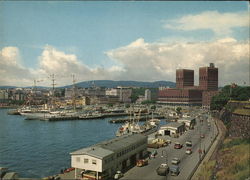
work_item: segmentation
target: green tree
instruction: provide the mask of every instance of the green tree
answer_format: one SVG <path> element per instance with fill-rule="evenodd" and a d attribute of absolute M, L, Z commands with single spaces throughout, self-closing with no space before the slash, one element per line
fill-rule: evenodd
<path fill-rule="evenodd" d="M 181 107 L 177 107 L 176 110 L 177 114 L 180 114 L 182 109 Z"/>
<path fill-rule="evenodd" d="M 239 86 L 235 86 L 233 87 L 229 85 L 224 86 L 221 91 L 218 95 L 212 97 L 211 105 L 211 109 L 214 110 L 221 110 L 227 103 L 230 99 L 233 100 L 237 100 L 242 101 L 249 100 L 250 96 L 250 88 L 249 86 L 245 87 Z"/>

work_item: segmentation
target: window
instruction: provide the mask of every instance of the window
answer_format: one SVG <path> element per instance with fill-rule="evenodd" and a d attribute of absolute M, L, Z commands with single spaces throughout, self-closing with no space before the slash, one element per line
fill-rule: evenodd
<path fill-rule="evenodd" d="M 96 165 L 97 164 L 96 160 L 92 160 L 92 164 Z"/>
<path fill-rule="evenodd" d="M 85 158 L 84 159 L 84 163 L 87 164 L 89 160 Z"/>
<path fill-rule="evenodd" d="M 76 157 L 76 162 L 80 162 L 80 157 Z"/>

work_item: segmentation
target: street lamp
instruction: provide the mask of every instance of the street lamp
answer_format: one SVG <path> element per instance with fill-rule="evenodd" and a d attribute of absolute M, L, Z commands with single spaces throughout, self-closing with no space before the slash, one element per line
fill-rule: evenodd
<path fill-rule="evenodd" d="M 166 168 L 168 168 L 168 163 L 167 156 L 167 152 L 164 148 L 164 150 L 162 150 L 162 155 L 161 156 L 163 159 L 164 155 L 165 153 L 166 163 Z M 168 169 L 166 169 L 166 180 L 167 178 L 167 173 Z"/>

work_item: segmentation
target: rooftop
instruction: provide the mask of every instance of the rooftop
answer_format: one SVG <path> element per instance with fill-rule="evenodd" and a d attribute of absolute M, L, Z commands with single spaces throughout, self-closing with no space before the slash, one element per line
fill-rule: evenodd
<path fill-rule="evenodd" d="M 84 154 L 93 156 L 101 159 L 118 151 L 121 149 L 122 149 L 138 142 L 139 141 L 147 138 L 146 136 L 139 134 L 134 134 L 130 135 L 126 135 L 122 136 L 109 140 L 101 142 L 92 146 L 75 151 L 69 154 L 73 155 L 77 155 Z"/>
<path fill-rule="evenodd" d="M 170 127 L 177 128 L 181 126 L 183 126 L 183 124 L 176 122 L 171 122 L 167 124 L 160 127 L 167 127 L 165 128 Z"/>

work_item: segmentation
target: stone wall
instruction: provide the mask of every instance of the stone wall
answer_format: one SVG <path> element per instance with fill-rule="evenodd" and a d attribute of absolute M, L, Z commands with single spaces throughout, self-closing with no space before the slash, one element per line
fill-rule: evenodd
<path fill-rule="evenodd" d="M 249 105 L 249 102 L 242 102 L 236 101 L 238 102 L 230 102 L 225 106 L 228 108 L 223 108 L 219 114 L 218 114 L 220 119 L 222 120 L 227 127 L 228 129 L 228 135 L 229 137 L 233 137 L 250 138 L 250 116 L 248 115 L 241 115 L 231 112 L 237 108 L 244 108 L 244 106 Z M 250 109 L 246 109 L 249 110 L 250 112 Z"/>

